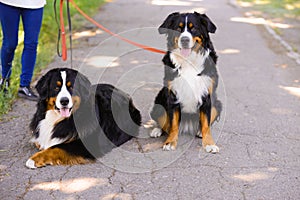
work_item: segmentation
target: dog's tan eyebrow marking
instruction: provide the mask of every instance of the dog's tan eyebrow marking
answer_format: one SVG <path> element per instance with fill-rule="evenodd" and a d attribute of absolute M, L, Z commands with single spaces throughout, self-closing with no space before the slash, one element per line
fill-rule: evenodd
<path fill-rule="evenodd" d="M 181 28 L 184 26 L 183 22 L 180 22 L 179 24 L 179 28 L 180 26 Z"/>
<path fill-rule="evenodd" d="M 200 44 L 202 43 L 202 39 L 199 37 L 194 37 L 194 40 Z"/>
<path fill-rule="evenodd" d="M 60 87 L 62 84 L 59 80 L 58 82 L 57 80 L 56 85 Z"/>
<path fill-rule="evenodd" d="M 189 28 L 192 28 L 193 27 L 193 23 L 189 23 Z"/>
<path fill-rule="evenodd" d="M 69 80 L 67 83 L 67 87 L 70 87 L 72 84 Z"/>

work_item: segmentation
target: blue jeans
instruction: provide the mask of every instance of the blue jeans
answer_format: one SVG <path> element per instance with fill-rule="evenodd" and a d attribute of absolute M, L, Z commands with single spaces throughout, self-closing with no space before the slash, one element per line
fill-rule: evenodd
<path fill-rule="evenodd" d="M 3 35 L 2 47 L 1 52 L 2 74 L 2 78 L 10 78 L 11 74 L 12 67 L 12 63 L 14 56 L 15 50 L 18 44 L 18 35 L 20 18 L 22 18 L 23 27 L 24 31 L 24 46 L 22 54 L 21 62 L 22 66 L 22 71 L 20 77 L 20 87 L 29 86 L 33 75 L 34 68 L 36 61 L 38 39 L 42 22 L 43 12 L 43 8 L 35 9 L 31 9 L 15 7 L 0 3 L 0 17 Z"/>

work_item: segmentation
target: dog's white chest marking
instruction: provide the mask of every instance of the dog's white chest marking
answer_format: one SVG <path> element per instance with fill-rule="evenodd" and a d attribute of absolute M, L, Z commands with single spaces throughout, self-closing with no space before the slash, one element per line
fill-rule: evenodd
<path fill-rule="evenodd" d="M 59 121 L 63 119 L 55 110 L 48 110 L 44 119 L 40 121 L 38 126 L 39 136 L 38 138 L 33 138 L 31 141 L 40 145 L 40 150 L 46 149 L 50 147 L 64 142 L 67 139 L 52 138 L 52 132 L 55 124 L 59 122 Z"/>
<path fill-rule="evenodd" d="M 209 54 L 208 50 L 204 55 L 196 54 L 194 51 L 187 59 L 183 58 L 175 52 L 170 55 L 172 61 L 179 73 L 178 77 L 171 81 L 171 88 L 175 93 L 179 103 L 181 104 L 181 108 L 183 112 L 188 113 L 194 113 L 198 112 L 198 105 L 202 105 L 202 97 L 208 94 L 209 87 L 211 87 L 211 77 L 204 75 L 198 76 L 203 71 L 204 67 L 203 65 L 205 60 Z"/>

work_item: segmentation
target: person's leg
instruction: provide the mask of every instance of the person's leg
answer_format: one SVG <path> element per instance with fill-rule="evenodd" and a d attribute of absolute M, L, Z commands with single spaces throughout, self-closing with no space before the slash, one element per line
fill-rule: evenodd
<path fill-rule="evenodd" d="M 12 62 L 14 57 L 14 53 L 18 43 L 18 32 L 20 16 L 20 9 L 16 7 L 9 6 L 2 3 L 0 3 L 0 17 L 3 36 L 1 52 L 2 74 L 2 78 L 5 79 L 9 79 L 11 74 Z"/>
<path fill-rule="evenodd" d="M 41 9 L 22 9 L 22 13 L 21 13 L 24 30 L 24 47 L 22 55 L 22 72 L 20 78 L 20 87 L 28 87 L 30 84 L 32 78 L 35 65 L 36 61 L 37 50 L 38 40 L 39 35 L 42 22 L 43 12 L 43 8 L 39 8 Z"/>

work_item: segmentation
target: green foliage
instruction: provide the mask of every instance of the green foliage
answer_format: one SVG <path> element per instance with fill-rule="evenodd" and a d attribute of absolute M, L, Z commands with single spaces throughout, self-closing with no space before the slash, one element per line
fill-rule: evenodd
<path fill-rule="evenodd" d="M 298 0 L 239 0 L 239 2 L 245 2 L 250 3 L 257 9 L 267 13 L 273 16 L 274 17 L 299 17 L 300 15 L 300 1 Z"/>
<path fill-rule="evenodd" d="M 56 43 L 57 45 L 58 30 L 58 26 L 55 19 L 54 8 L 53 1 L 48 1 L 44 8 L 44 12 L 42 26 L 39 38 L 39 42 L 36 65 L 35 66 L 34 77 L 51 62 L 56 54 L 57 50 Z M 19 78 L 21 71 L 21 57 L 23 46 L 23 29 L 22 24 L 20 24 L 19 37 L 19 44 L 16 50 L 15 55 L 13 62 L 12 74 L 11 79 L 11 86 L 8 94 L 4 96 L 0 90 L 0 119 L 3 114 L 8 112 L 12 104 L 15 99 L 20 80 Z M 80 9 L 92 16 L 97 12 L 99 8 L 106 0 L 92 0 L 86 1 L 74 0 Z M 74 31 L 81 28 L 84 23 L 88 23 L 85 20 L 70 3 L 70 8 L 72 23 L 72 27 Z M 64 13 L 65 25 L 67 26 L 67 20 L 66 11 L 66 2 L 65 0 L 64 9 Z M 2 47 L 2 31 L 0 26 L 0 44 Z M 56 2 L 57 13 L 59 16 L 59 1 Z M 66 26 L 66 31 L 68 29 Z"/>

